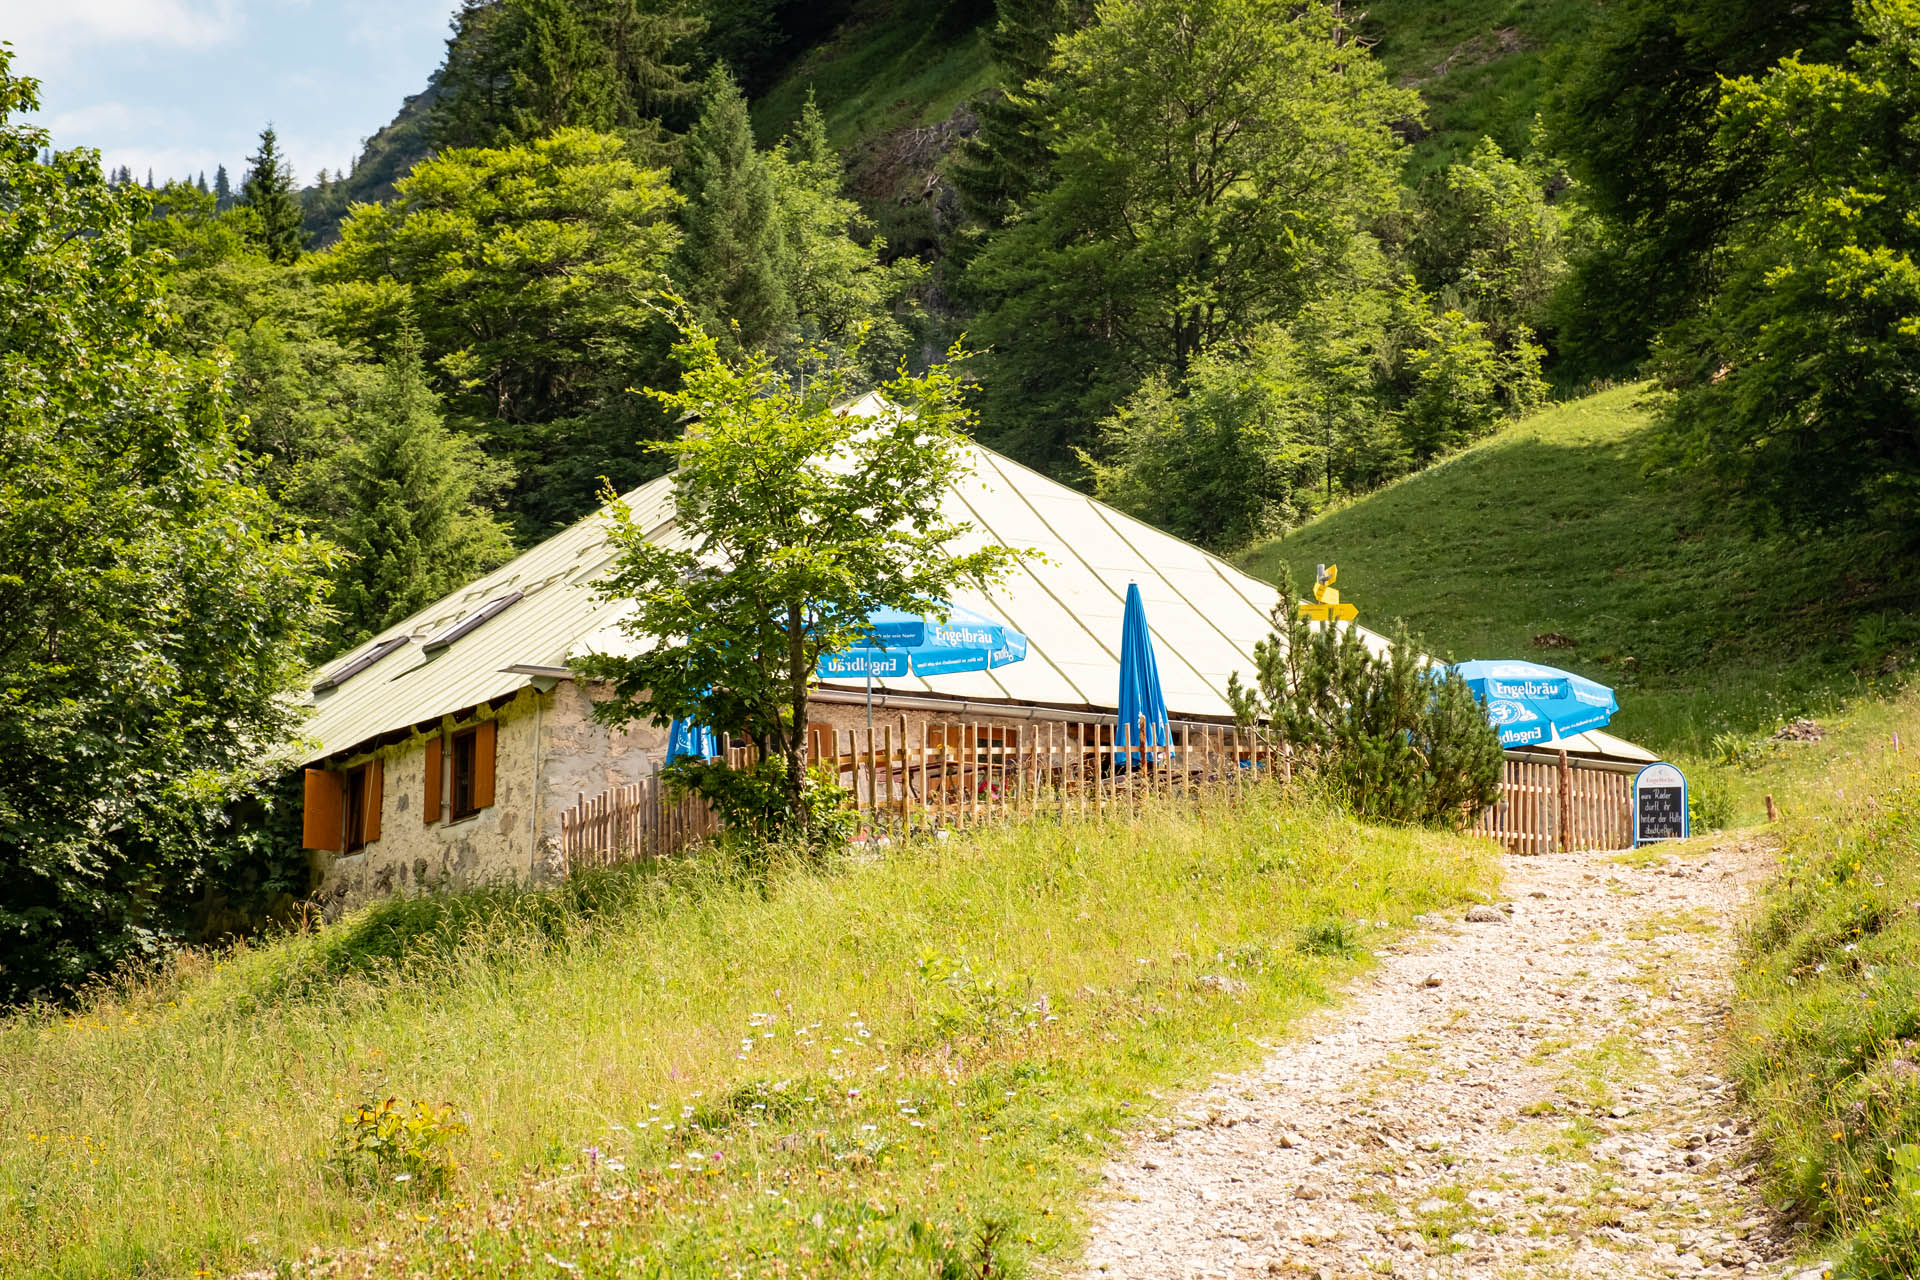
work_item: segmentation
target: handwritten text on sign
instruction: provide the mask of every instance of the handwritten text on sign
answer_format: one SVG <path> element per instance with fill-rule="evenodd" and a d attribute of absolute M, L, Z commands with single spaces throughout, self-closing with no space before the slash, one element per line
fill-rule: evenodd
<path fill-rule="evenodd" d="M 1636 775 L 1634 792 L 1635 843 L 1683 839 L 1689 835 L 1687 784 L 1681 771 L 1670 764 L 1662 762 L 1647 766 Z"/>

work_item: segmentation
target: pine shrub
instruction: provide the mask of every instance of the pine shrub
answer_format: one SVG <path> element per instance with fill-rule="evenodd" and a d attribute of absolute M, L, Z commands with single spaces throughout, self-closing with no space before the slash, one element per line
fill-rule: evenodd
<path fill-rule="evenodd" d="M 1255 646 L 1255 687 L 1244 686 L 1236 672 L 1230 683 L 1230 698 L 1243 725 L 1262 720 L 1294 751 L 1296 762 L 1335 781 L 1358 813 L 1373 819 L 1462 826 L 1496 798 L 1502 774 L 1502 755 L 1496 734 L 1466 685 L 1428 658 L 1402 622 L 1396 621 L 1388 651 L 1378 654 L 1366 644 L 1357 625 L 1313 625 L 1298 617 L 1290 573 L 1282 571 L 1271 637 Z"/>

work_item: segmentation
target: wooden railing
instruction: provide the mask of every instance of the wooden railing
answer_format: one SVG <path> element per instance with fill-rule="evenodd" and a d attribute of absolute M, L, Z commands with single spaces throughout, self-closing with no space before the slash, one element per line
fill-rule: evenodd
<path fill-rule="evenodd" d="M 812 729 L 809 752 L 854 798 L 863 835 L 871 836 L 923 829 L 970 826 L 1048 814 L 1061 817 L 1095 815 L 1154 796 L 1179 798 L 1222 786 L 1240 786 L 1253 779 L 1290 777 L 1287 755 L 1269 734 L 1215 724 L 1179 722 L 1171 725 L 1171 740 L 1142 747 L 1118 744 L 1115 722 L 1038 720 L 1022 724 L 964 721 L 911 723 L 902 716 L 896 722 L 858 730 Z M 1143 725 L 1134 741 L 1147 741 Z"/>
<path fill-rule="evenodd" d="M 1233 794 L 1255 780 L 1292 778 L 1288 752 L 1265 732 L 1209 723 L 1174 723 L 1171 741 L 1143 748 L 1117 744 L 1115 721 L 1038 720 L 1017 724 L 982 721 L 910 721 L 904 716 L 867 730 L 809 729 L 809 760 L 847 791 L 858 814 L 857 840 L 1053 815 L 1064 820 L 1131 808 L 1149 797 L 1190 798 L 1209 792 Z M 1631 843 L 1630 775 L 1601 768 L 1510 758 L 1505 762 L 1501 798 L 1471 827 L 1517 853 L 1538 854 L 1564 848 L 1622 849 Z M 657 773 L 643 781 L 579 800 L 561 814 L 561 852 L 569 870 L 676 853 L 718 833 L 720 821 L 703 798 L 671 796 Z M 751 747 L 723 744 L 729 763 L 741 768 L 755 759 Z"/>
<path fill-rule="evenodd" d="M 809 759 L 847 790 L 858 816 L 857 839 L 870 840 L 920 830 L 972 826 L 1043 814 L 1084 817 L 1139 803 L 1148 796 L 1194 796 L 1204 789 L 1237 788 L 1261 778 L 1290 776 L 1285 752 L 1267 734 L 1214 724 L 1175 723 L 1171 742 L 1140 747 L 1116 744 L 1116 722 L 1056 720 L 1015 724 L 967 721 L 909 723 L 904 717 L 868 730 L 837 730 L 816 725 L 809 730 Z M 658 775 L 591 797 L 582 794 L 560 816 L 560 852 L 569 870 L 675 853 L 717 833 L 721 824 L 709 805 L 700 797 L 673 797 Z M 756 757 L 751 747 L 722 742 L 729 764 L 742 768 Z"/>
<path fill-rule="evenodd" d="M 1505 763 L 1501 797 L 1471 829 L 1501 841 L 1511 853 L 1538 854 L 1567 849 L 1622 849 L 1632 844 L 1631 804 L 1632 782 L 1630 773 L 1564 761 L 1554 762 L 1509 758 Z"/>

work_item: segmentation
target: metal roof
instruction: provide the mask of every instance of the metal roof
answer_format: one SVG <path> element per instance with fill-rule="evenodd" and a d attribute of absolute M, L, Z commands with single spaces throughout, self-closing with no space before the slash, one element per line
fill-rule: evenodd
<path fill-rule="evenodd" d="M 876 690 L 1110 710 L 1116 704 L 1121 623 L 1127 585 L 1137 581 L 1143 593 L 1168 707 L 1174 716 L 1230 716 L 1225 690 L 1234 671 L 1251 679 L 1254 645 L 1268 635 L 1277 589 L 1200 549 L 985 448 L 968 445 L 970 473 L 946 495 L 945 515 L 973 526 L 956 550 L 990 541 L 1042 552 L 988 591 L 960 590 L 952 601 L 1007 622 L 1031 642 L 1027 659 L 991 672 L 875 680 Z M 313 698 L 307 762 L 345 751 L 376 738 L 514 693 L 534 677 L 508 667 L 563 667 L 569 657 L 586 651 L 618 651 L 632 645 L 616 628 L 623 606 L 596 600 L 590 588 L 613 560 L 604 512 L 587 518 L 319 669 L 320 682 L 396 636 L 426 642 L 502 596 L 518 591 L 522 597 L 455 642 L 429 654 L 422 643 L 407 644 Z M 664 476 L 624 496 L 636 522 L 656 541 L 677 544 L 671 476 Z M 1385 640 L 1362 629 L 1368 644 L 1383 649 Z M 872 411 L 865 397 L 848 411 Z"/>

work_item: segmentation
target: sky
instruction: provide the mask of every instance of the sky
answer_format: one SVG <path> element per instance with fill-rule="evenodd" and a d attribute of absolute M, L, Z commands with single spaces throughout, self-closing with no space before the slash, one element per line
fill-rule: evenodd
<path fill-rule="evenodd" d="M 14 46 L 13 74 L 40 79 L 42 108 L 35 119 L 51 131 L 54 148 L 96 147 L 109 170 L 126 164 L 138 179 L 213 175 L 216 165 L 225 163 L 236 187 L 263 128 L 271 121 L 300 186 L 311 184 L 318 171 L 350 168 L 365 138 L 390 121 L 406 96 L 420 91 L 443 56 L 449 21 L 459 0 L 0 0 L 0 39 Z"/>

